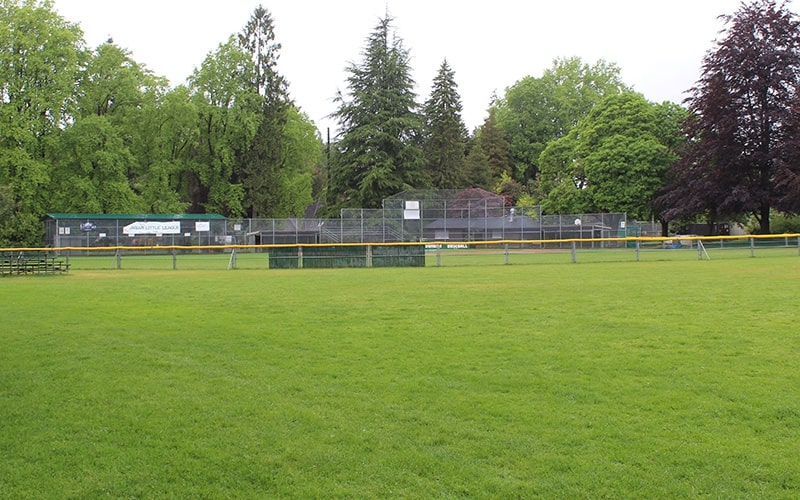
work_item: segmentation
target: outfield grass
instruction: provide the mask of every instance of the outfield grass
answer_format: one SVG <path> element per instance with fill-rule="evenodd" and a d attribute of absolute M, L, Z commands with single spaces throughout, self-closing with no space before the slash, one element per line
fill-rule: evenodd
<path fill-rule="evenodd" d="M 519 498 L 627 497 L 797 498 L 800 494 L 800 337 L 796 299 L 800 292 L 800 259 L 795 252 L 762 258 L 564 264 L 472 265 L 400 269 L 264 270 L 82 269 L 78 261 L 67 276 L 0 278 L 0 498 L 180 497 Z"/>

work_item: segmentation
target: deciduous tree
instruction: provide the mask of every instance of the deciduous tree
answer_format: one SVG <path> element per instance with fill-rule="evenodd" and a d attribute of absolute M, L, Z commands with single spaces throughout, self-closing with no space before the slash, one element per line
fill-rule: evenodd
<path fill-rule="evenodd" d="M 76 102 L 75 122 L 66 127 L 52 161 L 57 168 L 53 175 L 53 210 L 60 212 L 76 211 L 91 212 L 180 212 L 185 207 L 178 200 L 176 178 L 165 173 L 170 153 L 161 143 L 170 138 L 163 127 L 172 121 L 160 108 L 168 87 L 167 80 L 154 74 L 133 59 L 128 51 L 116 45 L 110 38 L 90 54 L 80 76 Z M 196 129 L 196 119 L 192 126 Z"/>
<path fill-rule="evenodd" d="M 654 201 L 658 192 L 664 186 L 667 169 L 677 158 L 672 148 L 679 142 L 682 116 L 672 103 L 651 104 L 640 94 L 632 92 L 608 95 L 598 104 L 565 136 L 549 144 L 541 156 L 541 182 L 548 184 L 541 189 L 549 194 L 543 202 L 543 208 L 550 213 L 613 212 L 626 212 L 630 218 L 646 220 L 656 215 Z"/>
<path fill-rule="evenodd" d="M 323 156 L 323 146 L 317 128 L 307 115 L 301 112 L 292 105 L 288 110 L 287 122 L 284 130 L 285 160 L 282 178 L 284 196 L 284 202 L 276 216 L 302 216 L 305 210 L 313 201 L 312 192 L 313 174 L 320 166 Z"/>
<path fill-rule="evenodd" d="M 215 212 L 234 217 L 245 215 L 243 204 L 244 192 L 240 182 L 235 182 L 234 175 L 237 160 L 249 147 L 260 123 L 262 98 L 253 90 L 253 64 L 249 54 L 243 51 L 232 36 L 226 43 L 220 44 L 216 51 L 210 53 L 188 80 L 193 103 L 199 118 L 199 138 L 191 162 L 191 170 L 186 171 L 184 182 L 191 213 Z"/>
<path fill-rule="evenodd" d="M 619 66 L 600 60 L 591 65 L 576 57 L 554 60 L 553 66 L 540 77 L 527 76 L 507 89 L 503 98 L 497 102 L 497 124 L 506 136 L 509 143 L 509 157 L 513 167 L 513 177 L 526 185 L 537 176 L 539 168 L 539 156 L 548 143 L 565 135 L 598 103 L 607 95 L 619 93 L 629 88 L 621 81 Z"/>
<path fill-rule="evenodd" d="M 41 219 L 48 207 L 51 167 L 46 158 L 49 141 L 60 133 L 61 127 L 69 121 L 78 72 L 84 52 L 81 31 L 77 26 L 66 21 L 55 12 L 51 1 L 34 1 L 0 0 L 0 116 L 0 186 L 6 194 L 2 197 L 10 204 L 11 217 L 0 219 L 0 244 L 33 244 L 41 242 L 42 230 Z"/>
<path fill-rule="evenodd" d="M 784 3 L 779 4 L 773 0 L 758 0 L 741 6 L 734 14 L 722 16 L 725 24 L 721 40 L 705 55 L 700 78 L 687 101 L 692 116 L 686 121 L 685 132 L 691 141 L 672 172 L 673 181 L 660 201 L 669 208 L 665 213 L 670 219 L 703 215 L 711 220 L 723 217 L 730 218 L 751 214 L 758 222 L 762 233 L 770 232 L 770 209 L 795 211 L 798 207 L 785 192 L 792 184 L 786 181 L 800 169 L 796 156 L 797 140 L 798 86 L 800 82 L 800 22 Z"/>
<path fill-rule="evenodd" d="M 88 213 L 138 213 L 143 209 L 129 183 L 128 172 L 135 165 L 135 159 L 116 128 L 106 116 L 93 115 L 82 118 L 64 132 L 59 149 L 59 157 L 54 160 L 53 185 L 57 187 L 52 194 L 51 210 L 67 212 Z"/>

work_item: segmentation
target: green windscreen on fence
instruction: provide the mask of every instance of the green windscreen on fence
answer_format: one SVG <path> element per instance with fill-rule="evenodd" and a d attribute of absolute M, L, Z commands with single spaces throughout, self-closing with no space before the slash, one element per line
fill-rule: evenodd
<path fill-rule="evenodd" d="M 282 247 L 269 249 L 269 268 L 274 269 L 313 268 L 401 267 L 425 267 L 424 247 L 419 245 L 405 246 L 357 246 L 324 246 L 302 247 Z"/>
<path fill-rule="evenodd" d="M 372 267 L 425 267 L 425 251 L 424 246 L 418 245 L 413 246 L 372 246 Z"/>

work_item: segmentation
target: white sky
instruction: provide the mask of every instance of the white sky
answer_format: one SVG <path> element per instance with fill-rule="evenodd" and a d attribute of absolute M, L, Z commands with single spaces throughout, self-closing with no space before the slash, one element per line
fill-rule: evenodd
<path fill-rule="evenodd" d="M 723 25 L 717 16 L 736 12 L 740 0 L 552 0 L 546 1 L 500 0 L 473 3 L 462 0 L 180 0 L 54 0 L 55 8 L 64 18 L 81 26 L 88 46 L 95 47 L 111 36 L 117 45 L 131 52 L 133 59 L 175 84 L 182 84 L 208 53 L 243 28 L 255 8 L 261 3 L 272 14 L 277 42 L 283 44 L 277 69 L 289 82 L 289 90 L 296 104 L 314 120 L 325 139 L 327 127 L 334 136 L 336 124 L 326 117 L 337 108 L 332 100 L 338 89 L 346 90 L 346 66 L 351 62 L 361 62 L 366 40 L 387 10 L 395 18 L 394 27 L 411 57 L 412 76 L 417 83 L 418 102 L 423 103 L 430 93 L 432 80 L 445 57 L 453 70 L 463 106 L 462 117 L 470 130 L 482 124 L 493 93 L 502 96 L 506 88 L 526 76 L 540 77 L 556 58 L 577 56 L 590 65 L 600 58 L 620 66 L 623 80 L 650 100 L 681 102 L 698 78 L 701 62 Z"/>

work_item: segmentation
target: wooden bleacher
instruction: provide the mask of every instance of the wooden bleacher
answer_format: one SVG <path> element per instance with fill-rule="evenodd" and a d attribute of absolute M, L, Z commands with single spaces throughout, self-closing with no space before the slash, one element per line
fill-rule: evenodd
<path fill-rule="evenodd" d="M 48 252 L 42 252 L 3 252 L 0 256 L 0 276 L 25 275 L 36 275 L 59 274 L 68 272 L 69 264 L 65 259 L 52 255 Z"/>

